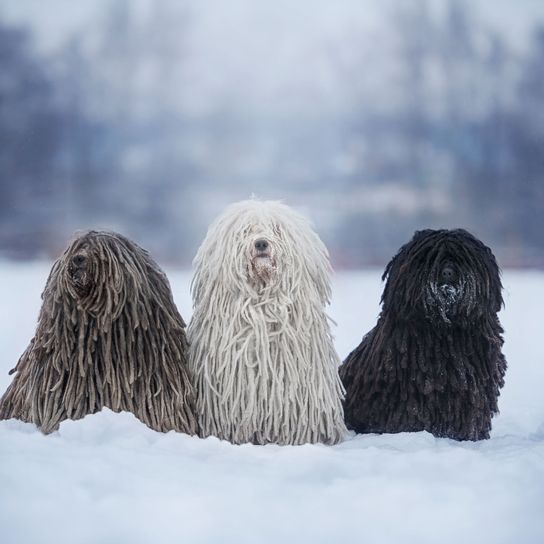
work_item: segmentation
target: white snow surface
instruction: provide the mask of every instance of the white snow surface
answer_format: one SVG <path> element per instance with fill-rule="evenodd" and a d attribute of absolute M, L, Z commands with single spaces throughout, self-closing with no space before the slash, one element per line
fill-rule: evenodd
<path fill-rule="evenodd" d="M 294 542 L 421 543 L 537 544 L 544 542 L 544 370 L 542 343 L 543 273 L 506 271 L 503 276 L 506 306 L 500 317 L 506 331 L 504 348 L 509 366 L 491 439 L 477 443 L 460 443 L 425 433 L 351 436 L 339 446 L 236 446 L 212 438 L 204 439 L 173 433 L 154 433 L 129 413 L 115 414 L 108 409 L 79 421 L 63 422 L 60 431 L 45 437 L 32 425 L 13 420 L 0 422 L 0 540 L 3 544 L 64 543 L 229 543 Z M 12 378 L 7 375 L 33 335 L 43 288 L 51 265 L 0 263 L 0 391 L 4 390 Z M 330 314 L 338 324 L 335 330 L 337 349 L 343 359 L 376 322 L 382 285 L 379 270 L 336 274 Z M 187 321 L 191 312 L 189 289 L 191 273 L 168 270 L 178 308 Z"/>

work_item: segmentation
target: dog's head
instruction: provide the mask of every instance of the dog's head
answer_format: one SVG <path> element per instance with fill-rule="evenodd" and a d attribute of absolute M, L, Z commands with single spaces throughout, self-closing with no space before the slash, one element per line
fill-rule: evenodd
<path fill-rule="evenodd" d="M 306 219 L 290 208 L 278 202 L 253 200 L 247 200 L 229 206 L 211 227 L 195 258 L 196 271 L 193 285 L 196 296 L 200 288 L 207 290 L 209 285 L 215 285 L 234 293 L 244 293 L 250 296 L 278 290 L 292 295 L 302 288 L 315 289 L 328 299 L 330 265 L 325 247 Z"/>
<path fill-rule="evenodd" d="M 57 298 L 68 297 L 73 300 L 76 306 L 96 316 L 106 316 L 113 319 L 121 313 L 128 298 L 137 300 L 142 290 L 148 291 L 148 278 L 147 261 L 149 257 L 147 252 L 126 238 L 116 233 L 101 231 L 89 231 L 75 237 L 53 267 L 48 284 L 55 288 Z"/>
<path fill-rule="evenodd" d="M 499 269 L 494 256 L 490 249 L 468 232 L 462 229 L 448 230 L 430 230 L 416 231 L 412 240 L 403 246 L 387 266 L 382 279 L 387 280 L 382 299 L 383 311 L 394 313 L 398 318 L 407 320 L 419 317 L 423 317 L 436 323 L 461 325 L 469 323 L 481 316 L 499 311 L 503 302 Z"/>

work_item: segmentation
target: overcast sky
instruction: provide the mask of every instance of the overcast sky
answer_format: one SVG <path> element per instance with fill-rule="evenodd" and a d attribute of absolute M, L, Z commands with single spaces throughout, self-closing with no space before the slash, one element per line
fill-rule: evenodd
<path fill-rule="evenodd" d="M 399 0 L 341 0 L 333 3 L 328 0 L 226 0 L 200 0 L 186 2 L 205 26 L 210 25 L 209 29 L 213 31 L 219 21 L 227 27 L 234 25 L 259 34 L 268 26 L 275 27 L 278 22 L 300 31 L 302 22 L 305 32 L 322 32 L 324 38 L 328 30 L 339 25 L 348 26 L 355 22 L 372 18 L 382 5 L 399 3 Z M 29 22 L 37 30 L 40 42 L 46 46 L 55 45 L 69 33 L 84 27 L 115 0 L 54 0 L 46 2 L 42 0 L 3 0 L 0 10 L 0 15 L 14 22 Z M 475 7 L 480 17 L 492 25 L 505 31 L 515 40 L 524 41 L 527 30 L 536 20 L 544 21 L 544 0 L 473 0 L 467 4 Z M 130 0 L 134 4 L 145 5 L 150 0 Z M 437 4 L 442 0 L 431 0 L 430 4 Z"/>
<path fill-rule="evenodd" d="M 192 51 L 184 67 L 191 83 L 190 108 L 194 111 L 205 110 L 208 105 L 226 102 L 236 108 L 238 103 L 245 111 L 259 110 L 260 115 L 281 110 L 317 112 L 324 108 L 332 111 L 345 103 L 343 93 L 349 92 L 349 74 L 340 74 L 345 61 L 352 73 L 366 62 L 372 62 L 375 74 L 387 52 L 394 39 L 390 32 L 392 7 L 404 4 L 404 0 L 244 0 L 188 0 Z M 38 43 L 44 50 L 53 50 L 72 34 L 83 32 L 91 35 L 115 0 L 3 0 L 0 13 L 6 20 L 32 25 Z M 496 28 L 504 33 L 516 47 L 521 48 L 527 43 L 533 23 L 544 20 L 544 0 L 466 0 L 467 5 L 474 8 L 478 19 L 487 27 Z M 143 12 L 153 3 L 149 0 L 130 0 L 130 4 Z M 378 87 L 385 78 L 374 77 L 372 81 L 365 81 L 365 85 Z M 444 0 L 430 0 L 429 4 L 435 11 L 444 5 Z M 384 91 L 378 88 L 370 91 L 378 96 Z M 368 59 L 360 53 L 366 50 Z M 180 35 L 180 44 L 186 39 Z"/>

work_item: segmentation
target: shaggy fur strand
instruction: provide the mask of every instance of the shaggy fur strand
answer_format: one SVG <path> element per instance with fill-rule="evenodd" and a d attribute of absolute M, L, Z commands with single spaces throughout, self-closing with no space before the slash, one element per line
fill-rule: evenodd
<path fill-rule="evenodd" d="M 369 332 L 340 368 L 340 375 L 346 389 L 345 414 L 347 426 L 360 433 L 389 433 L 426 430 L 439 437 L 447 437 L 459 440 L 476 440 L 489 438 L 492 416 L 497 413 L 499 390 L 503 386 L 506 362 L 502 352 L 502 330 L 497 315 L 502 304 L 501 285 L 498 268 L 491 250 L 465 230 L 418 231 L 412 240 L 404 246 L 388 265 L 383 276 L 387 281 L 382 298 L 383 307 L 376 327 Z M 455 272 L 456 281 L 441 285 L 440 275 L 446 266 Z"/>
<path fill-rule="evenodd" d="M 64 419 L 78 419 L 107 407 L 116 412 L 128 411 L 157 432 L 173 430 L 195 434 L 196 422 L 194 415 L 194 391 L 187 374 L 185 325 L 175 306 L 166 276 L 146 251 L 119 234 L 91 231 L 76 238 L 53 266 L 42 296 L 43 302 L 35 335 L 15 368 L 16 376 L 0 401 L 0 419 L 14 418 L 34 423 L 46 434 L 56 430 Z"/>
<path fill-rule="evenodd" d="M 339 360 L 334 349 L 328 319 L 323 308 L 330 299 L 330 267 L 325 247 L 305 219 L 280 203 L 251 200 L 232 205 L 211 227 L 195 259 L 196 270 L 192 286 L 194 313 L 188 330 L 191 369 L 195 377 L 197 390 L 197 410 L 202 436 L 215 436 L 236 443 L 256 443 L 301 444 L 309 442 L 337 443 L 346 433 L 341 402 L 343 392 L 337 371 Z M 266 252 L 255 253 L 257 240 L 266 241 Z"/>

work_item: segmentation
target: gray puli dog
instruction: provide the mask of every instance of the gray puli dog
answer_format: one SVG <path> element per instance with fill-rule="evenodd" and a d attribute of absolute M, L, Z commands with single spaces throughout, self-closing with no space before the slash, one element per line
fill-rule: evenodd
<path fill-rule="evenodd" d="M 501 349 L 503 343 L 501 326 L 497 315 L 503 303 L 499 270 L 493 252 L 465 229 L 451 230 L 425 230 L 416 232 L 412 240 L 402 247 L 386 268 L 382 279 L 387 280 L 381 300 L 382 308 L 377 324 L 350 354 L 340 368 L 340 375 L 346 390 L 344 409 L 347 426 L 359 433 L 390 433 L 425 430 L 438 437 L 447 437 L 458 440 L 477 440 L 489 438 L 492 416 L 498 412 L 497 402 L 507 365 Z"/>
<path fill-rule="evenodd" d="M 58 429 L 60 422 L 67 419 L 78 419 L 107 407 L 116 412 L 129 411 L 152 429 L 165 432 L 172 430 L 193 434 L 197 431 L 194 411 L 195 394 L 187 372 L 185 324 L 175 306 L 167 277 L 146 251 L 118 233 L 90 231 L 76 237 L 53 266 L 45 287 L 36 333 L 14 369 L 15 377 L 0 401 L 0 419 L 14 418 L 34 423 L 46 434 Z"/>

